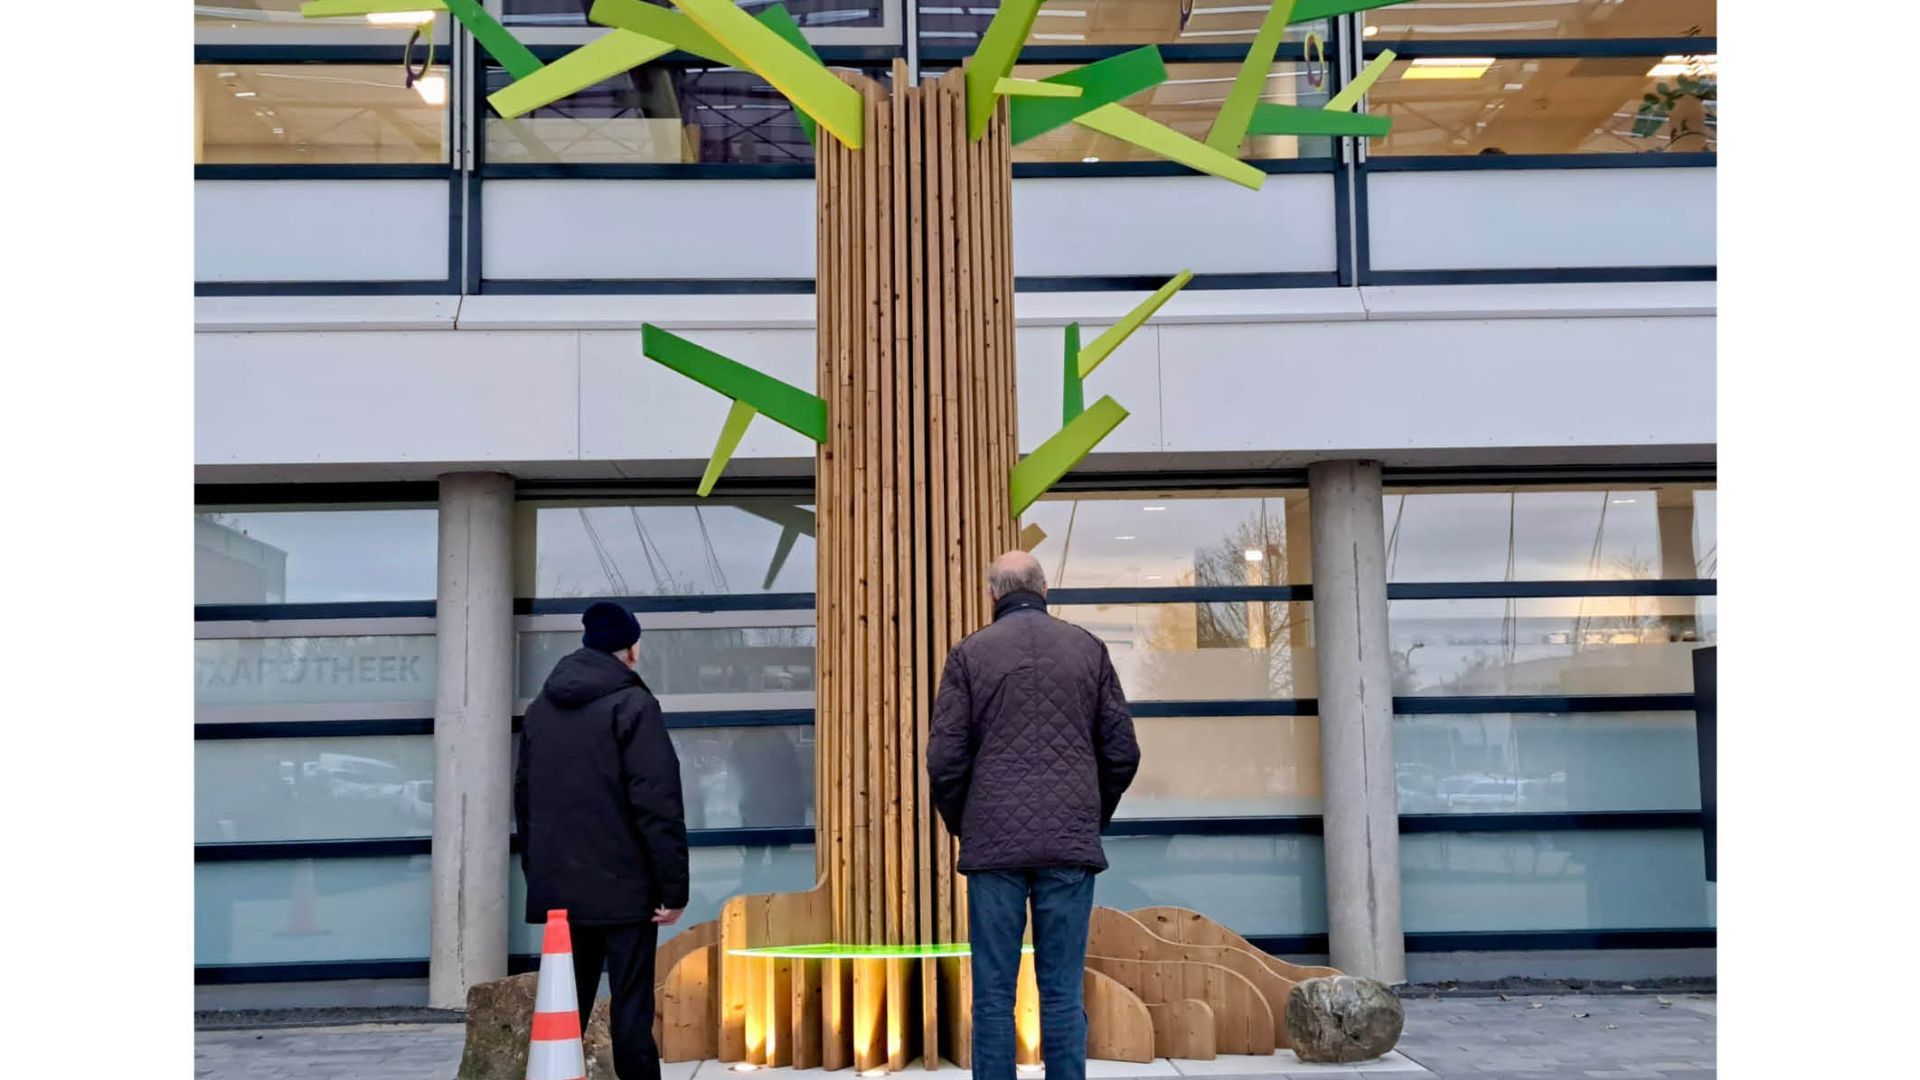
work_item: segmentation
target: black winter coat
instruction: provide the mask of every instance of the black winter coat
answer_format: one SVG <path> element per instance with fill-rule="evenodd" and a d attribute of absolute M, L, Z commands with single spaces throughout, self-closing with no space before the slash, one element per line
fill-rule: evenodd
<path fill-rule="evenodd" d="M 583 648 L 561 659 L 527 711 L 519 739 L 514 792 L 517 827 L 527 882 L 527 921 L 544 923 L 548 909 L 566 909 L 573 924 L 604 925 L 650 921 L 656 907 L 685 908 L 689 898 L 689 865 L 679 763 L 658 702 L 636 673 L 611 654 Z"/>
<path fill-rule="evenodd" d="M 994 622 L 960 642 L 948 656 L 929 731 L 928 764 L 933 800 L 949 830 L 960 837 L 960 872 L 1064 866 L 1104 870 L 1107 864 L 1100 838 L 1137 770 L 1139 751 L 1129 711 L 1105 645 L 1087 631 L 1049 616 L 1039 594 L 1018 591 L 998 601 Z"/>

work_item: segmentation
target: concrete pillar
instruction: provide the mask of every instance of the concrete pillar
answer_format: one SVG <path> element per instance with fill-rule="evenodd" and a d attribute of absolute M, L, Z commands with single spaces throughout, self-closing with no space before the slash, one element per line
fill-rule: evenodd
<path fill-rule="evenodd" d="M 1392 983 L 1405 982 L 1404 942 L 1400 913 L 1399 843 L 1392 741 L 1392 687 L 1388 637 L 1381 469 L 1376 462 L 1338 461 L 1313 464 L 1309 472 L 1314 612 L 1324 798 L 1325 874 L 1332 964 L 1349 973 Z"/>
<path fill-rule="evenodd" d="M 438 680 L 435 719 L 435 800 L 432 845 L 432 903 L 429 1005 L 439 1008 L 464 1008 L 468 987 L 507 974 L 509 843 L 511 808 L 511 724 L 514 674 L 512 477 L 489 473 L 450 474 L 440 478 L 437 615 Z"/>

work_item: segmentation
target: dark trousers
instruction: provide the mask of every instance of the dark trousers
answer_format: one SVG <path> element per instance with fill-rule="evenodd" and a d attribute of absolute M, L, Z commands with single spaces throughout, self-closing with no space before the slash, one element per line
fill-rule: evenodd
<path fill-rule="evenodd" d="M 657 925 L 650 923 L 571 927 L 574 969 L 583 1033 L 589 1024 L 602 968 L 607 970 L 611 990 L 610 1023 L 614 1070 L 619 1080 L 660 1080 L 659 1052 L 652 1035 Z"/>
<path fill-rule="evenodd" d="M 1094 888 L 1094 874 L 1085 868 L 1060 868 L 970 873 L 967 878 L 973 1002 L 972 1072 L 975 1080 L 1015 1080 L 1014 1006 L 1029 904 L 1032 908 L 1036 979 L 1040 1003 L 1041 1041 L 1047 1080 L 1086 1080 L 1087 1021 L 1083 996 L 1083 976 Z"/>

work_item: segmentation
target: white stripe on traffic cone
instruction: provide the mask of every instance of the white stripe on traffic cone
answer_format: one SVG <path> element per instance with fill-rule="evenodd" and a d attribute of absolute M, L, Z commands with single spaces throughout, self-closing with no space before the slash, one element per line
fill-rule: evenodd
<path fill-rule="evenodd" d="M 548 911 L 538 979 L 526 1080 L 585 1080 L 586 1073 L 572 957 L 570 928 L 565 909 Z"/>

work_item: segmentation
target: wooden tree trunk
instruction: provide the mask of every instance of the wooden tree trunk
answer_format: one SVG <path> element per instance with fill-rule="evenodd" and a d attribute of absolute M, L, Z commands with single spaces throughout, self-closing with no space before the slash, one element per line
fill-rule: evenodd
<path fill-rule="evenodd" d="M 965 892 L 955 869 L 956 846 L 930 805 L 923 753 L 933 698 L 949 647 L 991 618 L 983 571 L 994 555 L 1016 545 L 1006 479 L 1016 459 L 1010 152 L 1004 104 L 980 142 L 967 141 L 963 72 L 913 88 L 897 62 L 891 91 L 849 74 L 867 102 L 865 147 L 853 152 L 823 134 L 818 140 L 818 388 L 829 405 L 830 437 L 817 453 L 818 561 L 817 856 L 837 942 L 865 945 L 921 945 L 965 940 Z M 881 1047 L 854 1045 L 855 1065 L 902 1064 L 915 1043 L 929 1059 L 936 1050 L 936 963 L 884 964 L 884 986 L 854 991 L 857 1030 L 865 994 L 884 996 Z"/>

